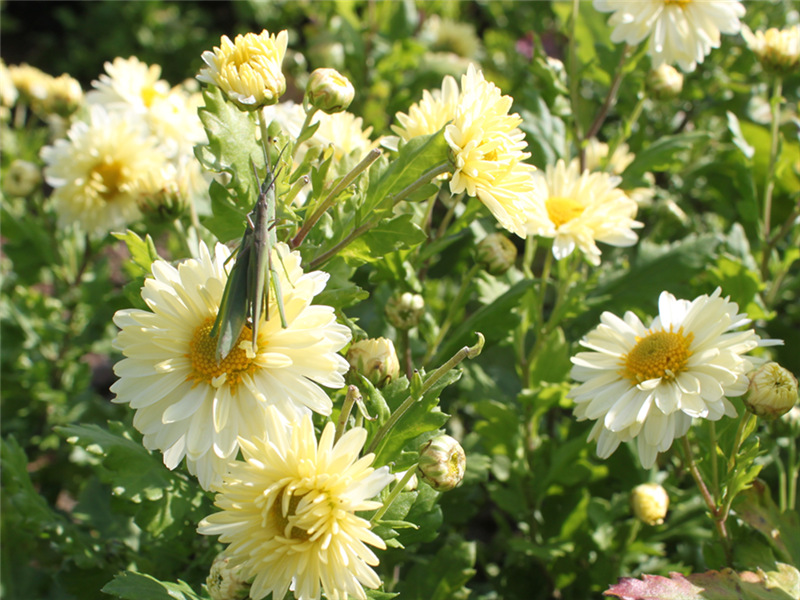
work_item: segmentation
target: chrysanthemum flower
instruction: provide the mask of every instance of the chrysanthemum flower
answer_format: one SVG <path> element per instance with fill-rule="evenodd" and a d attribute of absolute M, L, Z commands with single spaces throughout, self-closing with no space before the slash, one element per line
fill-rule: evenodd
<path fill-rule="evenodd" d="M 625 42 L 634 46 L 650 35 L 648 50 L 654 69 L 664 63 L 676 63 L 686 72 L 694 71 L 697 63 L 701 63 L 711 50 L 720 46 L 720 33 L 735 34 L 740 30 L 740 19 L 745 13 L 745 8 L 740 2 L 731 0 L 642 0 L 633 2 L 629 0 L 594 0 L 594 5 L 597 10 L 614 13 L 607 22 L 614 28 L 610 38 L 614 43 Z"/>
<path fill-rule="evenodd" d="M 618 176 L 622 174 L 635 158 L 634 154 L 629 151 L 629 146 L 624 143 L 617 146 L 609 157 L 610 148 L 608 144 L 595 138 L 588 139 L 584 150 L 584 168 L 589 171 L 604 170 Z M 623 191 L 640 207 L 651 204 L 655 191 L 649 187 L 641 187 Z M 646 173 L 644 177 L 654 182 L 654 178 L 651 173 Z M 579 166 L 579 159 L 575 158 L 573 162 Z"/>
<path fill-rule="evenodd" d="M 603 172 L 579 171 L 579 165 L 574 160 L 568 167 L 562 159 L 554 166 L 549 164 L 545 172 L 538 171 L 534 174 L 536 189 L 528 213 L 527 229 L 529 234 L 553 238 L 553 254 L 559 260 L 565 258 L 578 248 L 594 266 L 599 264 L 601 253 L 595 242 L 601 242 L 616 246 L 632 246 L 638 239 L 633 229 L 641 227 L 641 223 L 634 220 L 638 205 L 616 186 L 620 179 Z"/>
<path fill-rule="evenodd" d="M 357 160 L 361 160 L 370 150 L 376 147 L 377 143 L 370 138 L 372 127 L 363 128 L 363 119 L 349 112 L 345 111 L 332 114 L 318 112 L 312 122 L 320 122 L 319 127 L 309 142 L 309 145 L 333 146 L 335 161 L 339 161 L 354 152 Z"/>
<path fill-rule="evenodd" d="M 288 46 L 288 35 L 286 29 L 275 35 L 263 30 L 261 34 L 249 33 L 245 35 L 237 35 L 233 42 L 223 34 L 219 47 L 215 47 L 213 52 L 205 51 L 201 57 L 208 66 L 200 71 L 197 80 L 218 86 L 232 102 L 244 110 L 253 110 L 263 106 L 275 104 L 286 89 L 286 83 L 281 67 Z"/>
<path fill-rule="evenodd" d="M 510 96 L 504 96 L 494 84 L 485 80 L 482 72 L 471 65 L 468 72 L 462 76 L 461 92 L 452 122 L 445 129 L 445 138 L 453 155 L 454 171 L 450 184 L 451 194 L 466 192 L 470 196 L 476 197 L 487 206 L 502 227 L 521 237 L 525 236 L 525 209 L 534 190 L 533 175 L 535 167 L 524 162 L 531 154 L 524 152 L 526 145 L 524 133 L 518 127 L 522 121 L 518 114 L 508 114 L 513 101 Z"/>
<path fill-rule="evenodd" d="M 228 275 L 224 264 L 230 253 L 223 245 L 217 245 L 214 258 L 201 243 L 199 257 L 182 262 L 177 268 L 159 260 L 152 265 L 153 279 L 147 279 L 141 293 L 150 310 L 131 309 L 118 311 L 113 321 L 121 329 L 114 344 L 125 356 L 114 368 L 120 379 L 112 387 L 117 403 L 128 403 L 136 412 L 133 425 L 144 434 L 144 446 L 164 452 L 164 465 L 173 470 L 185 456 L 190 472 L 196 475 L 204 489 L 220 480 L 228 462 L 235 458 L 238 448 L 237 435 L 249 440 L 262 435 L 268 421 L 266 407 L 273 404 L 289 418 L 298 418 L 310 410 L 326 415 L 331 413 L 331 400 L 319 386 L 342 388 L 349 363 L 337 352 L 350 341 L 350 329 L 337 323 L 331 307 L 311 304 L 312 298 L 324 289 L 328 275 L 319 271 L 303 273 L 298 252 L 290 252 L 285 244 L 278 243 L 273 251 L 273 260 L 283 263 L 278 269 L 288 327 L 282 328 L 275 299 L 270 293 L 269 320 L 259 324 L 257 348 L 251 347 L 252 330 L 246 326 L 235 349 L 219 363 L 216 359 L 217 338 L 210 336 Z"/>
<path fill-rule="evenodd" d="M 800 60 L 800 25 L 794 25 L 785 29 L 769 28 L 765 32 L 759 31 L 754 33 L 746 26 L 742 27 L 741 33 L 749 48 L 758 58 L 766 70 L 782 73 L 788 73 L 797 67 Z"/>
<path fill-rule="evenodd" d="M 273 409 L 269 409 L 265 439 L 240 440 L 245 462 L 235 462 L 218 490 L 215 505 L 222 510 L 205 518 L 198 527 L 199 533 L 220 536 L 220 541 L 229 545 L 225 551 L 233 566 L 240 566 L 243 579 L 253 578 L 251 597 L 258 600 L 271 593 L 273 598 L 284 598 L 290 589 L 298 600 L 317 600 L 323 592 L 328 599 L 367 598 L 362 586 L 377 588 L 381 581 L 372 569 L 380 561 L 367 545 L 385 550 L 384 541 L 370 530 L 370 523 L 355 512 L 380 509 L 380 502 L 370 500 L 394 479 L 385 466 L 376 470 L 371 467 L 373 455 L 358 457 L 368 434 L 363 428 L 352 428 L 334 443 L 335 427 L 329 421 L 317 442 L 311 418 L 307 416 L 296 422 L 284 423 Z"/>
<path fill-rule="evenodd" d="M 392 125 L 392 130 L 404 140 L 407 141 L 414 137 L 433 134 L 441 129 L 446 123 L 454 118 L 459 97 L 459 90 L 457 82 L 453 77 L 448 75 L 443 80 L 441 90 L 435 90 L 431 92 L 425 90 L 421 101 L 412 105 L 407 114 L 400 112 L 396 113 L 396 119 L 401 125 Z"/>
<path fill-rule="evenodd" d="M 633 312 L 627 312 L 622 319 L 609 312 L 601 314 L 601 324 L 585 336 L 580 344 L 589 350 L 573 356 L 572 378 L 581 383 L 569 393 L 576 403 L 574 412 L 578 420 L 597 420 L 588 439 L 598 441 L 597 452 L 602 459 L 610 456 L 620 443 L 636 439 L 640 463 L 645 468 L 652 467 L 658 453 L 669 449 L 674 439 L 686 434 L 694 417 L 716 421 L 725 416 L 736 416 L 736 410 L 726 397 L 741 396 L 748 388 L 747 372 L 752 369 L 752 362 L 745 354 L 759 345 L 766 345 L 752 329 L 739 330 L 750 321 L 745 314 L 738 314 L 738 304 L 721 297 L 719 288 L 710 295 L 702 295 L 692 301 L 678 300 L 666 291 L 661 294 L 659 300 L 659 314 L 647 328 Z"/>
<path fill-rule="evenodd" d="M 139 218 L 137 181 L 164 166 L 166 159 L 155 139 L 146 135 L 145 129 L 140 121 L 109 113 L 100 106 L 91 107 L 88 122 L 75 122 L 67 133 L 67 139 L 60 139 L 42 149 L 41 155 L 46 164 L 44 171 L 46 182 L 54 188 L 51 198 L 62 226 L 80 222 L 83 229 L 93 236 L 101 236 L 115 229 L 122 228 Z"/>

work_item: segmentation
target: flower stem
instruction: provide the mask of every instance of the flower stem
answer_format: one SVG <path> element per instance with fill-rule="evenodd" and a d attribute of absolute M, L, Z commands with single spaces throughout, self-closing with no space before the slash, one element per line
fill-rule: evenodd
<path fill-rule="evenodd" d="M 444 364 L 432 373 L 424 382 L 417 393 L 410 394 L 394 412 L 376 434 L 367 450 L 367 453 L 374 452 L 382 440 L 392 428 L 412 405 L 423 397 L 426 392 L 448 372 L 464 360 L 474 358 L 480 354 L 485 341 L 484 336 L 477 331 L 478 341 L 473 347 L 463 347 Z"/>
<path fill-rule="evenodd" d="M 579 81 L 577 71 L 577 22 L 580 4 L 580 0 L 573 0 L 571 16 L 569 26 L 568 61 L 568 74 L 570 98 L 575 146 L 581 148 L 582 137 L 579 119 L 577 116 L 579 113 Z M 583 170 L 584 160 L 583 152 L 581 152 L 581 170 Z"/>
<path fill-rule="evenodd" d="M 756 416 L 748 411 L 745 411 L 740 420 L 735 437 L 734 442 L 728 462 L 727 471 L 729 474 L 734 469 L 738 453 L 744 440 L 744 435 L 746 430 L 750 429 L 756 420 Z"/>
<path fill-rule="evenodd" d="M 624 75 L 624 66 L 631 54 L 632 49 L 631 46 L 626 46 L 622 54 L 613 79 L 606 97 L 603 104 L 586 134 L 585 139 L 590 139 L 596 136 L 603 124 L 611 107 L 614 103 Z M 581 170 L 585 165 L 585 150 L 581 147 Z"/>
<path fill-rule="evenodd" d="M 384 515 L 417 471 L 418 465 L 416 464 L 409 468 L 406 472 L 402 479 L 395 485 L 383 503 L 383 506 L 370 518 L 370 523 L 375 523 Z"/>
<path fill-rule="evenodd" d="M 349 172 L 343 177 L 339 181 L 331 190 L 323 201 L 309 218 L 304 222 L 302 227 L 290 242 L 290 247 L 294 249 L 300 245 L 313 227 L 326 212 L 332 207 L 340 193 L 345 189 L 363 172 L 380 157 L 381 153 L 380 149 L 373 149 Z"/>
<path fill-rule="evenodd" d="M 339 440 L 343 434 L 353 406 L 356 402 L 361 400 L 361 393 L 355 385 L 350 385 L 348 388 L 337 423 L 334 441 L 335 442 Z"/>
<path fill-rule="evenodd" d="M 762 279 L 766 281 L 769 274 L 768 270 L 770 250 L 768 242 L 770 238 L 772 199 L 775 183 L 775 174 L 777 161 L 779 138 L 780 107 L 782 99 L 782 80 L 781 76 L 776 76 L 774 81 L 773 92 L 770 102 L 771 109 L 770 152 L 767 174 L 765 184 L 763 206 L 763 240 L 764 244 L 761 267 Z"/>

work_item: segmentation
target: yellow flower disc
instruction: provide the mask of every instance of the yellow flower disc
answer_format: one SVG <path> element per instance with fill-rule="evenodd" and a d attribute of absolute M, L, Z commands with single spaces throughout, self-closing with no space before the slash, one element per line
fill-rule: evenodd
<path fill-rule="evenodd" d="M 667 331 L 658 331 L 641 338 L 637 338 L 637 344 L 624 358 L 626 376 L 634 382 L 640 382 L 658 378 L 673 379 L 686 367 L 688 360 L 692 353 L 689 348 L 694 336 L 691 332 L 685 336 L 681 327 L 677 332 Z"/>
<path fill-rule="evenodd" d="M 546 202 L 546 209 L 550 219 L 557 228 L 583 214 L 585 206 L 573 199 L 562 197 L 551 197 Z"/>
<path fill-rule="evenodd" d="M 234 395 L 243 374 L 254 373 L 255 367 L 253 360 L 240 345 L 244 341 L 250 342 L 252 335 L 252 330 L 246 325 L 230 353 L 220 362 L 216 361 L 217 336 L 210 335 L 215 318 L 208 317 L 196 330 L 190 344 L 190 352 L 186 356 L 191 359 L 192 371 L 186 378 L 196 384 L 202 382 L 218 387 L 223 383 L 227 383 L 231 388 L 231 394 Z M 224 375 L 224 379 L 219 378 Z"/>

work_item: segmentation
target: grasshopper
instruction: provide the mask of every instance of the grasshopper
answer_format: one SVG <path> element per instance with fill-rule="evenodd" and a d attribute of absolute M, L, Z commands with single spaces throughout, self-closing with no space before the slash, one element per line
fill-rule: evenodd
<path fill-rule="evenodd" d="M 277 241 L 275 228 L 276 220 L 276 199 L 275 184 L 278 174 L 273 172 L 267 156 L 265 180 L 259 185 L 259 195 L 253 209 L 247 216 L 247 225 L 225 288 L 217 317 L 210 333 L 212 337 L 219 334 L 216 351 L 216 358 L 218 363 L 228 355 L 239 338 L 248 318 L 251 322 L 253 349 L 257 348 L 258 327 L 263 313 L 269 321 L 269 290 L 274 289 L 282 326 L 287 326 L 279 275 L 272 259 L 272 249 Z M 253 168 L 257 183 L 259 176 L 254 163 Z"/>

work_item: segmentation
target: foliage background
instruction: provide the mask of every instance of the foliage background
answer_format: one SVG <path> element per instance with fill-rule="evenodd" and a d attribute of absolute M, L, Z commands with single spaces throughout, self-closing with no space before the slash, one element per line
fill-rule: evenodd
<path fill-rule="evenodd" d="M 463 486 L 441 497 L 436 509 L 433 492 L 418 500 L 421 529 L 400 534 L 406 549 L 384 552 L 381 565 L 387 586 L 406 598 L 585 598 L 597 596 L 621 575 L 700 571 L 721 566 L 711 544 L 712 532 L 701 501 L 676 457 L 667 454 L 662 464 L 673 507 L 666 525 L 640 531 L 628 512 L 628 490 L 650 478 L 624 447 L 604 462 L 585 441 L 590 424 L 574 422 L 565 394 L 570 355 L 604 309 L 653 315 L 662 288 L 687 299 L 719 286 L 757 320 L 761 335 L 786 340 L 773 357 L 795 373 L 800 372 L 800 274 L 791 267 L 770 305 L 763 300 L 771 284 L 758 270 L 758 199 L 762 194 L 769 140 L 768 126 L 758 115 L 769 92 L 755 60 L 738 37 L 730 36 L 686 82 L 681 98 L 667 103 L 648 102 L 628 142 L 639 158 L 623 177 L 631 186 L 652 171 L 659 191 L 654 205 L 639 217 L 647 224 L 635 249 L 604 251 L 604 265 L 581 282 L 587 294 L 570 305 L 560 333 L 547 341 L 551 350 L 534 369 L 536 387 L 524 386 L 514 368 L 509 311 L 525 299 L 520 272 L 479 278 L 463 316 L 479 316 L 453 331 L 441 357 L 472 341 L 470 328 L 483 330 L 490 342 L 479 360 L 465 365 L 461 380 L 442 393 L 442 409 L 453 416 L 447 427 L 461 439 L 470 461 Z M 2 583 L 5 598 L 103 598 L 100 590 L 121 571 L 135 570 L 165 581 L 185 580 L 197 593 L 218 548 L 189 525 L 211 511 L 209 498 L 179 474 L 169 473 L 133 439 L 128 446 L 105 433 L 129 435 L 127 408 L 111 405 L 113 313 L 132 301 L 123 289 L 133 277 L 123 245 L 109 246 L 85 278 L 78 246 L 57 248 L 32 215 L 4 207 L 2 329 L 3 442 Z M 472 25 L 481 43 L 475 54 L 490 79 L 515 99 L 537 167 L 570 155 L 570 109 L 559 77 L 536 60 L 543 53 L 565 60 L 570 2 L 341 2 L 7 2 L 2 5 L 2 56 L 7 64 L 27 62 L 55 75 L 68 71 L 87 89 L 109 59 L 133 55 L 163 68 L 163 77 L 174 84 L 198 72 L 201 52 L 218 44 L 220 34 L 288 29 L 293 50 L 284 66 L 291 77 L 286 99 L 301 100 L 305 73 L 322 66 L 339 67 L 353 82 L 358 93 L 351 110 L 375 128 L 373 137 L 387 132 L 392 119 L 459 65 L 430 59 L 432 50 L 459 51 L 456 38 L 449 48 L 433 49 L 416 37 L 421 19 L 437 13 Z M 454 231 L 455 238 L 432 259 L 424 289 L 431 319 L 411 342 L 420 361 L 472 261 L 472 246 L 494 223 L 485 219 Z M 584 1 L 577 35 L 582 79 L 578 117 L 585 131 L 604 97 L 622 49 L 610 43 L 606 18 Z M 409 285 L 389 261 L 360 267 L 352 279 L 373 297 L 346 312 L 374 337 L 393 334 L 380 309 L 392 290 Z M 775 222 L 788 218 L 800 188 L 797 114 L 799 74 L 784 81 L 787 114 L 775 200 Z M 619 133 L 640 99 L 646 68 L 626 73 L 625 88 L 601 132 L 608 140 Z M 779 469 L 773 457 L 796 441 L 784 426 L 763 427 L 762 477 L 770 490 L 778 489 Z M 794 8 L 789 1 L 748 3 L 745 21 L 754 29 L 784 24 Z M 745 530 L 739 563 L 753 569 L 768 542 Z M 3 164 L 13 155 L 35 160 L 43 139 L 4 141 Z M 74 424 L 98 423 L 94 438 L 73 446 L 64 441 Z M 157 241 L 167 255 L 177 250 L 163 231 Z M 739 138 L 727 113 L 738 116 Z M 752 159 L 740 150 L 743 144 L 754 147 Z M 732 438 L 735 422 L 719 434 Z M 784 261 L 800 253 L 789 247 Z"/>

